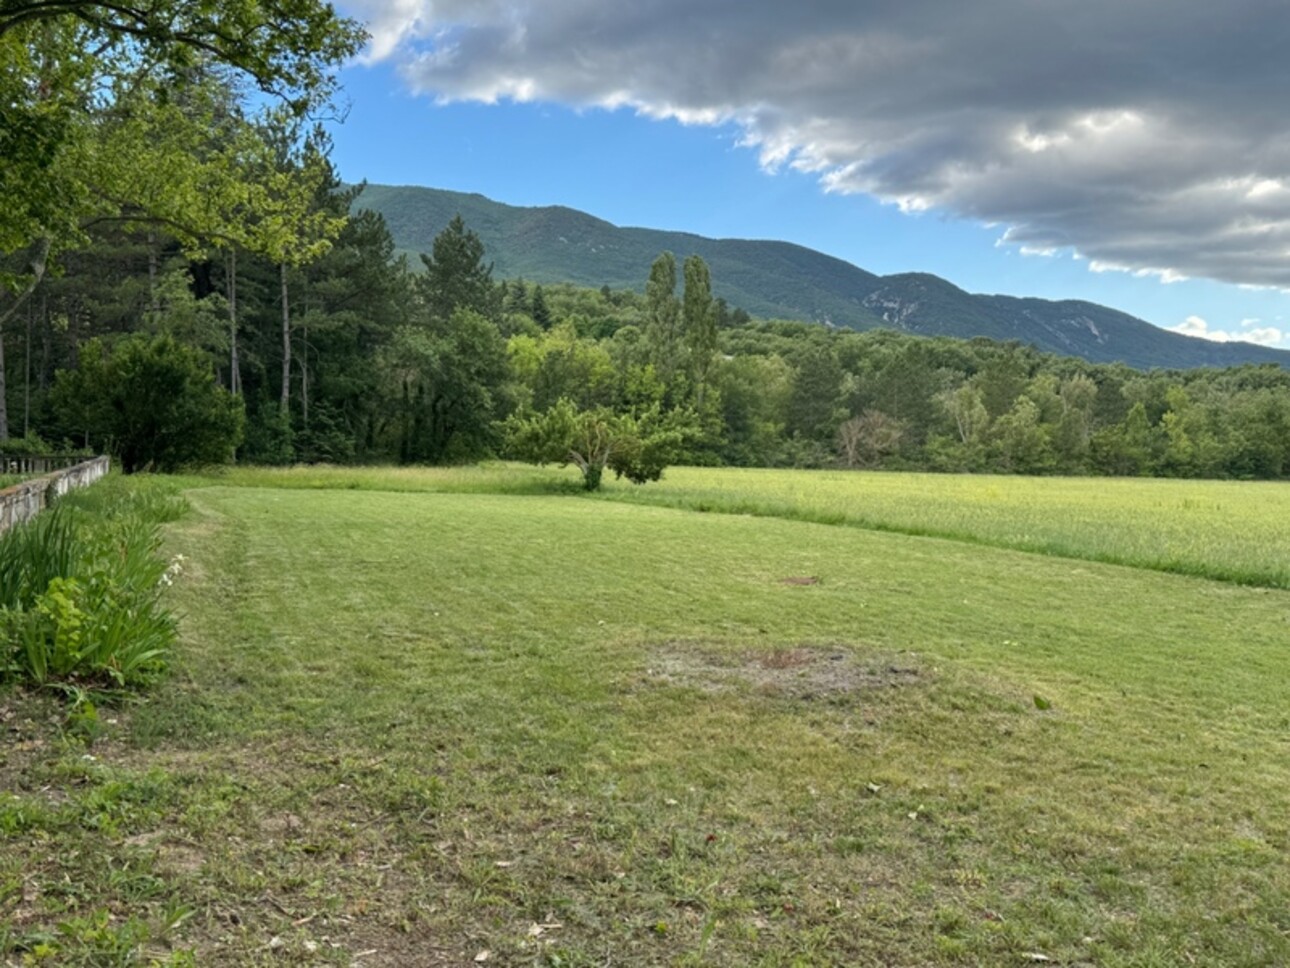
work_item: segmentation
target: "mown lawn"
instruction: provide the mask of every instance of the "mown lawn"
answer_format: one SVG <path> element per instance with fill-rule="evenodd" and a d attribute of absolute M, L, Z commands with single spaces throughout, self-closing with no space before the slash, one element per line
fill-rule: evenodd
<path fill-rule="evenodd" d="M 799 520 L 693 511 L 551 494 L 541 478 L 492 495 L 478 479 L 447 494 L 407 476 L 324 489 L 316 470 L 307 489 L 231 479 L 187 492 L 194 512 L 170 529 L 170 550 L 189 557 L 177 594 L 185 633 L 172 675 L 140 705 L 101 711 L 98 722 L 65 724 L 49 700 L 15 693 L 0 697 L 0 717 L 11 738 L 0 759 L 0 875 L 0 950 L 7 961 L 61 964 L 653 965 L 1023 965 L 1278 965 L 1290 962 L 1290 654 L 1290 593 L 1147 570 Z M 716 471 L 675 473 L 669 486 L 713 486 Z"/>

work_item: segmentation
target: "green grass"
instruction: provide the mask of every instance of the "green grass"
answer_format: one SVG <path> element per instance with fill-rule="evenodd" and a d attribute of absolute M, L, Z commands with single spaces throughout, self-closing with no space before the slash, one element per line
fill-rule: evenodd
<path fill-rule="evenodd" d="M 56 964 L 428 964 L 553 965 L 1026 965 L 1035 952 L 1072 966 L 1277 965 L 1290 961 L 1289 801 L 1290 601 L 1285 592 L 963 543 L 765 517 L 710 514 L 561 495 L 477 493 L 449 473 L 445 493 L 382 491 L 376 470 L 360 489 L 318 490 L 327 472 L 314 471 L 309 488 L 208 486 L 188 493 L 195 512 L 170 528 L 170 551 L 189 557 L 176 603 L 187 616 L 173 675 L 137 706 L 105 712 L 94 730 L 51 730 L 43 700 L 13 693 L 0 704 L 12 741 L 0 754 L 0 958 L 16 964 L 45 944 Z"/>
<path fill-rule="evenodd" d="M 764 515 L 921 535 L 939 536 L 1046 554 L 1123 564 L 1269 587 L 1290 588 L 1290 489 L 1281 483 L 1108 478 L 1036 478 L 1016 476 L 784 471 L 775 470 L 674 468 L 668 471 L 660 487 L 634 488 L 623 483 L 606 488 L 606 497 L 696 510 Z"/>
<path fill-rule="evenodd" d="M 316 490 L 344 490 L 449 493 L 536 494 L 581 493 L 580 476 L 570 469 L 542 468 L 520 463 L 494 461 L 481 464 L 455 467 L 406 467 L 304 465 L 289 467 L 236 466 L 198 477 L 178 478 L 191 486 L 200 487 L 222 484 L 226 486 Z"/>
<path fill-rule="evenodd" d="M 1290 589 L 1290 489 L 1281 483 L 1109 478 L 1035 478 L 1015 476 L 685 468 L 668 468 L 661 483 L 638 486 L 608 478 L 598 499 L 635 502 L 695 511 L 761 516 L 951 539 L 1056 556 L 1120 564 L 1258 586 Z M 216 479 L 231 486 L 463 493 L 551 494 L 581 492 L 575 470 L 496 462 L 460 468 L 235 468 Z"/>

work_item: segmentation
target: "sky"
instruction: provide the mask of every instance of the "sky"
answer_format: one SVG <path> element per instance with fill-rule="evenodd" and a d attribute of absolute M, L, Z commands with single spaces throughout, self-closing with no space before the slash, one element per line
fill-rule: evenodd
<path fill-rule="evenodd" d="M 342 0 L 342 11 L 366 23 L 372 37 L 364 56 L 342 71 L 346 121 L 334 129 L 334 158 L 343 179 L 472 191 L 512 205 L 570 205 L 616 224 L 688 231 L 715 237 L 782 239 L 815 248 L 877 273 L 929 271 L 973 292 L 1092 300 L 1187 334 L 1290 348 L 1290 74 L 1290 11 L 1281 0 L 1228 0 L 1220 5 L 1156 0 L 512 0 Z"/>

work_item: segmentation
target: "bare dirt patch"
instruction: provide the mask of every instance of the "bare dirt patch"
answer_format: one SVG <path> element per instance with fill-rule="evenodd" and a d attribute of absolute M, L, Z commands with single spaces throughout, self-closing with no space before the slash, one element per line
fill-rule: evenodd
<path fill-rule="evenodd" d="M 15 690 L 0 696 L 0 791 L 17 790 L 26 784 L 22 781 L 36 766 L 58 756 L 57 742 L 66 714 L 51 697 Z"/>
<path fill-rule="evenodd" d="M 806 700 L 818 698 L 837 699 L 852 694 L 915 685 L 925 681 L 928 674 L 915 654 L 857 654 L 850 646 L 813 645 L 727 651 L 697 643 L 669 642 L 655 651 L 645 672 L 645 681 L 653 684 L 689 686 L 713 693 L 747 689 L 766 695 Z"/>

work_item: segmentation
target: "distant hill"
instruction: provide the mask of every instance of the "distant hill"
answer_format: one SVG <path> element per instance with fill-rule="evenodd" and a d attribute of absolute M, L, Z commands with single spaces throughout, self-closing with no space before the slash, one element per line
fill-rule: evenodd
<path fill-rule="evenodd" d="M 586 213 L 560 206 L 527 208 L 505 205 L 479 195 L 416 187 L 368 185 L 354 205 L 379 211 L 387 221 L 397 248 L 412 255 L 430 251 L 433 239 L 456 213 L 480 236 L 497 278 L 522 278 L 536 282 L 568 282 L 594 287 L 642 289 L 651 263 L 665 249 L 682 259 L 693 253 L 703 257 L 711 269 L 715 294 L 757 317 L 816 321 L 859 330 L 883 327 L 919 334 L 1018 340 L 1044 350 L 1098 362 L 1123 362 L 1139 368 L 1185 368 L 1271 362 L 1290 369 L 1290 352 L 1242 343 L 1216 343 L 1163 330 L 1135 317 L 1091 302 L 970 294 L 936 276 L 919 272 L 880 276 L 811 249 L 785 242 L 706 238 L 692 234 L 640 228 L 620 228 Z"/>

